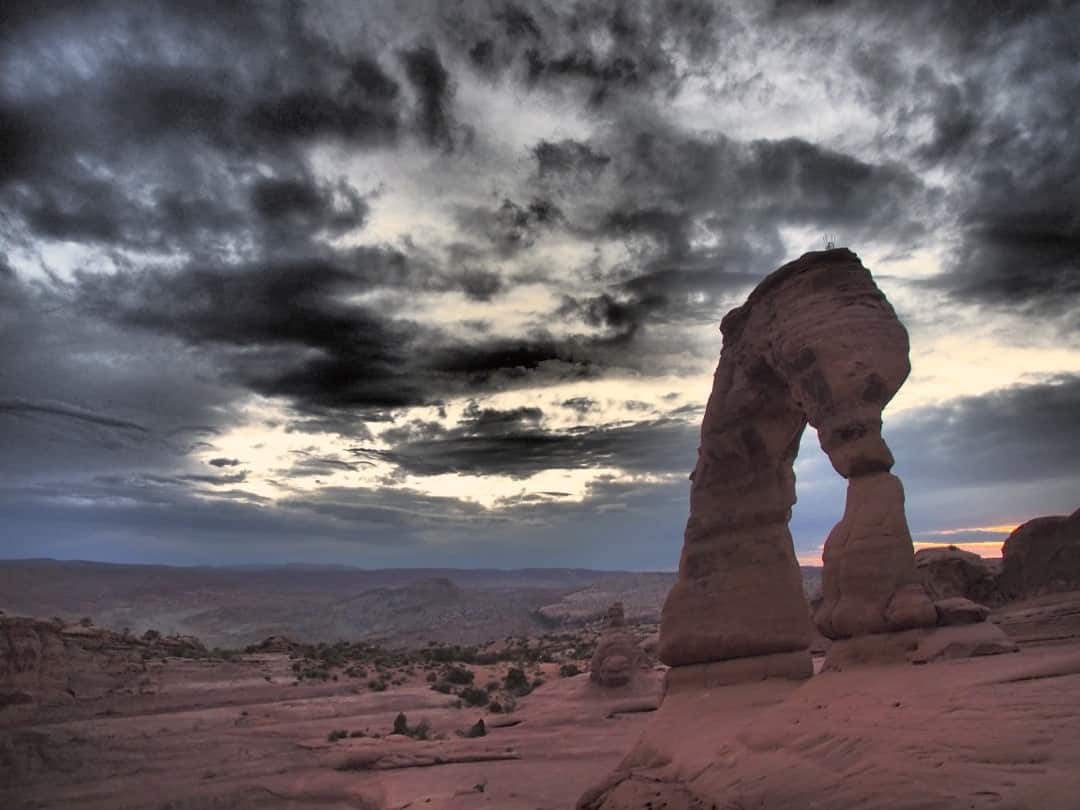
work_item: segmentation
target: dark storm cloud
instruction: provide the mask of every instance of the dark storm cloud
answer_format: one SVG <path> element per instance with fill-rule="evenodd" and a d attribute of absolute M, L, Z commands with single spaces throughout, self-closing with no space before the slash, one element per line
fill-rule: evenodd
<path fill-rule="evenodd" d="M 442 18 L 444 36 L 466 55 L 473 66 L 480 74 L 495 77 L 510 75 L 530 87 L 566 88 L 579 93 L 594 108 L 625 94 L 673 91 L 688 75 L 713 59 L 725 34 L 733 25 L 724 6 L 703 0 L 665 0 L 661 2 L 629 2 L 529 3 L 467 4 Z"/>
<path fill-rule="evenodd" d="M 506 198 L 494 209 L 483 207 L 459 207 L 456 218 L 463 230 L 483 237 L 500 257 L 507 258 L 534 246 L 543 233 L 559 224 L 563 217 L 561 210 L 549 200 L 538 197 L 523 205 Z"/>
<path fill-rule="evenodd" d="M 976 397 L 965 397 L 907 413 L 886 424 L 887 437 L 896 452 L 900 473 L 924 486 L 945 484 L 963 486 L 1080 479 L 1077 461 L 1080 456 L 1080 376 L 1067 376 L 1047 382 L 1009 387 Z"/>
<path fill-rule="evenodd" d="M 777 3 L 771 21 L 790 24 L 793 36 L 815 24 L 830 32 L 830 47 L 842 53 L 850 49 L 850 64 L 874 110 L 890 123 L 887 142 L 909 153 L 913 165 L 956 173 L 956 181 L 948 187 L 945 214 L 954 217 L 959 236 L 946 271 L 932 284 L 947 291 L 956 301 L 1057 320 L 1063 336 L 1075 335 L 1080 325 L 1080 234 L 1075 201 L 1080 195 L 1080 145 L 1072 135 L 1074 100 L 1080 92 L 1075 32 L 1080 24 L 1080 7 L 1072 3 L 957 2 L 913 5 L 842 3 L 795 3 Z M 905 48 L 906 43 L 918 43 L 917 51 Z"/>
<path fill-rule="evenodd" d="M 20 415 L 56 417 L 75 420 L 91 424 L 143 433 L 147 433 L 147 428 L 137 423 L 105 414 L 93 412 L 87 409 L 65 403 L 45 400 L 33 401 L 18 398 L 14 399 L 0 400 L 0 415 L 16 416 Z"/>
<path fill-rule="evenodd" d="M 310 178 L 263 178 L 254 183 L 251 190 L 251 201 L 253 209 L 260 218 L 267 222 L 306 232 L 325 230 L 336 233 L 362 227 L 370 208 L 357 191 L 343 180 L 334 185 L 316 183 Z"/>
<path fill-rule="evenodd" d="M 585 415 L 598 405 L 597 401 L 589 397 L 582 396 L 570 398 L 561 403 L 562 407 L 572 410 L 581 415 Z"/>
<path fill-rule="evenodd" d="M 594 326 L 633 336 L 648 323 L 709 321 L 784 259 L 783 226 L 811 227 L 843 232 L 846 242 L 882 241 L 907 247 L 925 233 L 937 200 L 911 170 L 895 162 L 872 163 L 798 138 L 741 142 L 722 135 L 689 135 L 648 119 L 625 119 L 597 148 L 612 156 L 606 175 L 614 184 L 595 205 L 567 207 L 567 228 L 585 238 L 623 242 L 630 250 L 631 260 L 608 268 L 602 277 L 608 290 L 592 297 L 567 297 L 559 313 Z M 545 180 L 557 204 L 583 195 L 576 180 L 563 187 L 558 176 Z"/>
<path fill-rule="evenodd" d="M 292 239 L 325 230 L 337 233 L 363 226 L 368 208 L 353 188 L 314 182 L 307 171 L 304 148 L 327 140 L 360 149 L 396 143 L 404 113 L 399 84 L 360 43 L 350 53 L 316 32 L 302 6 L 292 4 L 206 5 L 198 13 L 150 3 L 135 7 L 112 3 L 98 16 L 89 8 L 77 18 L 22 19 L 20 47 L 9 49 L 4 61 L 9 77 L 0 86 L 0 198 L 15 218 L 5 228 L 21 226 L 33 237 L 126 246 L 145 250 L 200 253 L 199 243 L 211 240 L 210 248 L 259 252 L 258 235 L 250 232 L 269 221 L 291 224 Z M 45 65 L 34 64 L 42 51 L 53 54 Z M 249 198 L 254 207 L 254 222 L 247 212 Z"/>
<path fill-rule="evenodd" d="M 428 42 L 403 51 L 401 57 L 407 77 L 417 96 L 417 106 L 416 117 L 418 130 L 429 144 L 447 150 L 453 149 L 455 141 L 453 132 L 454 122 L 450 108 L 453 92 L 450 76 L 434 46 Z"/>
<path fill-rule="evenodd" d="M 382 436 L 395 440 L 391 450 L 355 448 L 356 455 L 390 462 L 406 473 L 423 476 L 456 473 L 475 475 L 503 475 L 515 478 L 525 478 L 548 469 L 582 469 L 614 467 L 636 473 L 668 473 L 692 469 L 699 429 L 685 422 L 665 419 L 637 423 L 593 426 L 553 432 L 539 427 L 539 409 L 522 408 L 511 411 L 480 410 L 450 429 L 431 430 L 422 425 Z"/>
<path fill-rule="evenodd" d="M 237 459 L 222 457 L 218 457 L 209 460 L 207 463 L 216 467 L 231 467 L 239 465 L 240 461 Z"/>
<path fill-rule="evenodd" d="M 332 258 L 222 266 L 189 265 L 172 272 L 158 269 L 110 274 L 79 274 L 69 293 L 80 311 L 125 327 L 174 338 L 204 350 L 224 371 L 226 380 L 265 395 L 287 397 L 312 423 L 297 422 L 292 429 L 331 429 L 343 435 L 357 435 L 356 421 L 384 419 L 380 412 L 409 406 L 435 404 L 450 396 L 595 377 L 621 364 L 615 340 L 601 336 L 556 337 L 539 330 L 517 339 L 483 336 L 470 342 L 448 337 L 433 326 L 424 326 L 348 299 L 350 295 L 378 289 L 448 289 L 464 282 L 474 298 L 487 291 L 468 276 L 446 277 L 392 249 L 362 248 Z"/>
<path fill-rule="evenodd" d="M 542 140 L 532 149 L 537 163 L 538 175 L 543 178 L 549 175 L 583 175 L 595 179 L 611 161 L 611 156 L 593 151 L 588 144 L 569 139 L 564 139 L 557 142 Z"/>

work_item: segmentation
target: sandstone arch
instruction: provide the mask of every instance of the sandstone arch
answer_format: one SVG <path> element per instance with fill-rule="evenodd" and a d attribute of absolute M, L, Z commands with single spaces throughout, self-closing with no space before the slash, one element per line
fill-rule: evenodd
<path fill-rule="evenodd" d="M 809 253 L 766 276 L 743 304 L 722 319 L 723 348 L 703 422 L 698 461 L 691 477 L 690 509 L 677 581 L 663 608 L 659 656 L 667 665 L 680 666 L 779 654 L 805 658 L 795 670 L 808 676 L 811 624 L 788 524 L 795 499 L 794 459 L 806 424 L 813 425 L 835 470 L 849 481 L 845 514 L 827 539 L 824 556 L 823 601 L 814 619 L 825 636 L 836 638 L 935 625 L 937 613 L 917 578 L 900 481 L 890 473 L 894 459 L 881 434 L 881 413 L 910 373 L 908 335 L 894 311 L 856 255 L 845 248 Z"/>

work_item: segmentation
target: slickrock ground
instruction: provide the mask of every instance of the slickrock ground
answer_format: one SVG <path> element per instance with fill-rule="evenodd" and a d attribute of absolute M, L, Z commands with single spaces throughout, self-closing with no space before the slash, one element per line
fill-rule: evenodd
<path fill-rule="evenodd" d="M 672 690 L 647 724 L 646 743 L 634 747 L 612 778 L 583 795 L 582 810 L 685 810 L 763 808 L 770 810 L 844 810 L 848 808 L 951 810 L 958 808 L 1073 810 L 1080 806 L 1080 627 L 1080 594 L 1074 592 L 1010 605 L 993 616 L 1022 644 L 1020 653 L 944 661 L 923 665 L 867 666 L 819 675 L 806 682 L 766 681 L 710 690 Z"/>
<path fill-rule="evenodd" d="M 1075 810 L 1080 748 L 1080 591 L 1036 598 L 998 608 L 990 617 L 1020 642 L 1021 653 L 910 666 L 864 667 L 815 677 L 808 682 L 743 684 L 713 691 L 705 701 L 673 693 L 659 712 L 651 712 L 660 691 L 660 673 L 642 669 L 631 687 L 600 689 L 585 674 L 561 679 L 556 665 L 542 664 L 544 683 L 506 715 L 479 708 L 451 708 L 455 697 L 431 690 L 424 670 L 380 693 L 368 688 L 368 677 L 299 683 L 287 652 L 257 652 L 238 661 L 148 660 L 135 689 L 60 705 L 11 704 L 0 711 L 0 808 L 181 809 L 216 808 L 399 808 L 533 810 L 571 808 L 582 794 L 614 772 L 650 725 L 663 744 L 635 754 L 636 777 L 609 794 L 603 807 L 679 810 L 714 806 L 693 802 L 687 789 L 716 791 L 718 808 L 800 808 L 947 808 Z M 411 728 L 426 720 L 436 741 L 388 736 L 398 712 L 406 713 Z M 470 667 L 478 687 L 506 678 L 508 663 Z M 457 736 L 483 717 L 488 734 L 471 740 Z M 327 740 L 331 731 L 384 735 Z M 677 771 L 656 763 L 668 757 L 681 763 Z"/>
<path fill-rule="evenodd" d="M 287 654 L 246 655 L 242 662 L 168 660 L 149 662 L 142 694 L 112 696 L 60 706 L 11 705 L 0 713 L 0 808 L 80 808 L 84 810 L 135 808 L 448 808 L 490 807 L 511 810 L 569 807 L 589 784 L 613 769 L 643 727 L 646 710 L 656 707 L 661 674 L 645 669 L 629 688 L 600 689 L 585 674 L 561 678 L 556 665 L 542 664 L 544 685 L 519 700 L 513 714 L 494 714 L 483 708 L 454 708 L 455 697 L 432 690 L 423 673 L 380 693 L 349 680 L 291 687 L 294 676 Z M 426 720 L 436 741 L 389 735 L 398 712 L 407 714 L 410 727 Z M 506 676 L 507 664 L 471 667 L 479 686 Z M 488 735 L 471 740 L 457 736 L 484 718 Z M 337 730 L 384 735 L 327 740 Z"/>

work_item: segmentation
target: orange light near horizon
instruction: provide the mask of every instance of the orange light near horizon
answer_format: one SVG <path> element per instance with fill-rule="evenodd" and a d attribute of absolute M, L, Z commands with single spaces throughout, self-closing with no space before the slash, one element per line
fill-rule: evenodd
<path fill-rule="evenodd" d="M 993 558 L 1001 557 L 1002 540 L 994 540 L 990 541 L 976 541 L 951 543 L 947 542 L 915 541 L 913 544 L 916 551 L 931 548 L 945 548 L 951 546 L 959 549 L 977 554 L 982 557 Z"/>

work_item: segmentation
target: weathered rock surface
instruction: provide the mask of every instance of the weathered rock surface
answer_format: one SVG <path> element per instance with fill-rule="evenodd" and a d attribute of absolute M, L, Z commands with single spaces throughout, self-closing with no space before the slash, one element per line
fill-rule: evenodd
<path fill-rule="evenodd" d="M 70 699 L 68 692 L 67 650 L 57 623 L 25 617 L 0 617 L 0 707 L 7 704 Z"/>
<path fill-rule="evenodd" d="M 1015 641 L 1008 637 L 1001 628 L 989 621 L 934 628 L 922 638 L 912 658 L 912 663 L 927 663 L 932 661 L 983 656 L 1017 652 L 1019 648 Z"/>
<path fill-rule="evenodd" d="M 977 623 L 985 621 L 991 612 L 989 607 L 962 597 L 951 597 L 946 599 L 936 600 L 934 604 L 938 617 L 937 623 L 942 626 L 946 626 Z"/>
<path fill-rule="evenodd" d="M 205 657 L 208 653 L 200 641 L 191 637 L 150 635 L 140 638 L 94 626 L 66 625 L 59 620 L 49 621 L 29 617 L 0 616 L 0 708 L 7 704 L 26 703 L 66 703 L 76 698 L 97 697 L 116 690 L 130 688 L 146 671 L 146 659 L 166 657 L 195 658 Z"/>
<path fill-rule="evenodd" d="M 766 808 L 770 810 L 805 810 L 809 808 L 873 808 L 877 810 L 951 810 L 958 808 L 1038 808 L 1070 810 L 1076 807 L 1076 774 L 1080 764 L 1080 737 L 1074 731 L 1080 721 L 1080 657 L 1074 647 L 1045 647 L 1018 655 L 1001 655 L 949 665 L 854 667 L 798 682 L 775 679 L 707 690 L 669 691 L 639 742 L 625 757 L 617 770 L 579 799 L 578 810 L 641 810 L 645 808 Z M 982 624 L 881 634 L 885 636 L 966 634 L 993 632 L 994 625 Z"/>
<path fill-rule="evenodd" d="M 803 429 L 811 423 L 837 472 L 850 480 L 845 517 L 826 542 L 822 602 L 814 618 L 824 635 L 834 638 L 935 624 L 937 615 L 915 574 L 912 545 L 903 510 L 903 493 L 899 481 L 888 473 L 894 460 L 881 435 L 881 412 L 909 374 L 907 332 L 855 253 L 841 249 L 807 254 L 768 276 L 721 324 L 724 344 L 703 422 L 697 464 L 691 476 L 690 510 L 677 580 L 663 608 L 659 656 L 664 663 L 676 666 L 807 650 L 813 638 L 788 525 L 795 494 L 793 464 Z"/>
<path fill-rule="evenodd" d="M 624 686 L 631 681 L 642 661 L 642 652 L 634 635 L 627 630 L 622 603 L 617 602 L 610 607 L 590 667 L 590 679 L 596 684 L 606 687 Z"/>
<path fill-rule="evenodd" d="M 995 567 L 996 561 L 987 560 L 977 554 L 951 546 L 920 549 L 915 555 L 915 564 L 923 585 L 931 598 L 937 600 L 955 597 L 963 597 L 981 604 L 992 605 L 999 604 L 1002 598 L 997 584 Z"/>
<path fill-rule="evenodd" d="M 1002 549 L 1003 561 L 998 584 L 1007 598 L 1016 599 L 1063 591 L 1080 590 L 1080 509 L 1068 516 L 1051 516 L 1036 518 L 1021 525 L 1006 539 Z"/>

